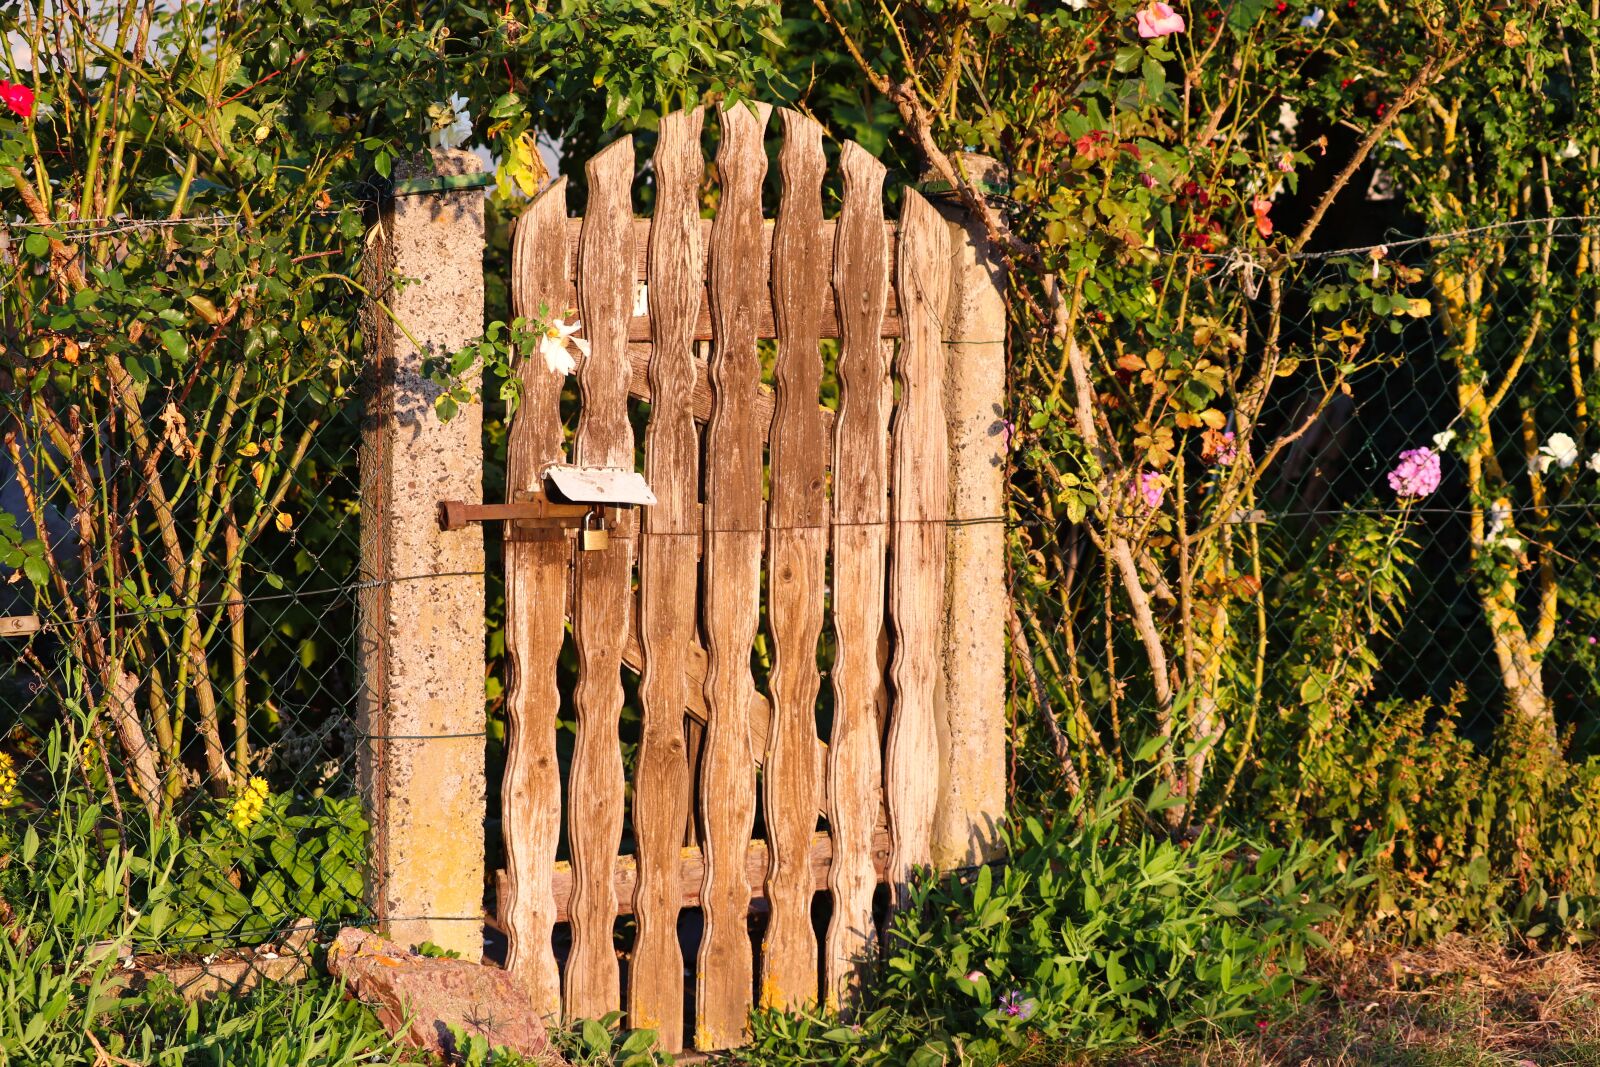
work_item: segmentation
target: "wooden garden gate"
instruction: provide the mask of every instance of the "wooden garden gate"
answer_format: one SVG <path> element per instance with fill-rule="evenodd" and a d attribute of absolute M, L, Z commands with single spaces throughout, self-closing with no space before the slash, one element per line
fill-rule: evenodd
<path fill-rule="evenodd" d="M 824 220 L 822 129 L 806 116 L 783 110 L 777 220 L 763 220 L 767 107 L 738 104 L 720 112 L 715 219 L 702 220 L 702 111 L 665 116 L 653 158 L 654 210 L 650 219 L 633 218 L 634 146 L 625 137 L 589 160 L 586 216 L 568 220 L 564 179 L 554 183 L 525 211 L 514 232 L 513 303 L 529 319 L 573 309 L 591 348 L 576 372 L 581 407 L 569 456 L 560 411 L 564 375 L 530 353 L 520 360 L 521 402 L 509 432 L 508 502 L 548 501 L 551 465 L 636 469 L 630 402 L 648 402 L 642 466 L 656 503 L 639 508 L 606 508 L 607 547 L 582 549 L 599 534 L 508 521 L 505 548 L 510 729 L 502 815 L 508 855 L 500 917 L 510 936 L 508 966 L 544 1011 L 589 1018 L 625 1007 L 629 1026 L 658 1028 L 665 1049 L 682 1048 L 686 1003 L 692 1004 L 696 1048 L 738 1045 L 752 1004 L 845 1003 L 874 942 L 873 892 L 927 863 L 938 781 L 935 723 L 946 552 L 947 448 L 940 325 L 949 281 L 948 226 L 917 192 L 904 189 L 898 227 L 883 219 L 884 166 L 853 142 L 841 150 L 842 204 L 836 220 Z M 556 751 L 557 667 L 569 616 L 578 663 L 573 754 L 563 782 Z M 640 737 L 630 784 L 619 732 L 625 666 L 639 671 Z M 697 901 L 703 922 L 693 988 L 686 991 L 679 912 Z M 757 692 L 751 661 L 763 609 L 771 667 L 765 694 Z M 819 730 L 819 647 L 830 651 L 831 721 Z M 825 338 L 837 338 L 837 405 L 822 398 Z M 812 897 L 825 887 L 832 913 L 821 945 L 813 930 Z M 631 909 L 636 929 L 624 963 L 616 947 L 617 917 Z M 752 899 L 763 895 L 769 912 L 759 946 L 751 938 Z M 763 338 L 777 341 L 769 388 L 763 384 Z M 571 928 L 562 966 L 551 935 L 561 920 Z M 686 714 L 704 728 L 696 753 L 686 738 Z M 633 853 L 620 857 L 630 796 Z M 570 865 L 556 864 L 563 813 Z M 764 834 L 755 840 L 758 782 Z"/>

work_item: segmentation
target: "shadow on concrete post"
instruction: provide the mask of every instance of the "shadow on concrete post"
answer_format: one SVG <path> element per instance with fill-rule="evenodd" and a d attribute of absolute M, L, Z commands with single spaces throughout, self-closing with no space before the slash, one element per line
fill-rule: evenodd
<path fill-rule="evenodd" d="M 957 199 L 930 189 L 930 199 L 950 223 L 952 270 L 944 333 L 946 357 L 945 405 L 949 438 L 950 527 L 946 585 L 943 698 L 937 715 L 942 778 L 931 841 L 932 860 L 941 871 L 970 866 L 997 858 L 1002 852 L 999 833 L 1006 806 L 1006 630 L 1005 527 L 994 518 L 1004 515 L 1007 432 L 1005 421 L 1006 310 L 1003 266 L 982 225 Z M 965 153 L 965 170 L 982 184 L 1002 185 L 1005 176 L 994 159 Z"/>
<path fill-rule="evenodd" d="M 372 831 L 366 898 L 384 936 L 409 947 L 428 941 L 476 962 L 482 955 L 485 793 L 485 631 L 484 552 L 480 527 L 441 533 L 435 511 L 441 499 L 479 500 L 482 492 L 481 406 L 466 405 L 447 423 L 438 419 L 432 403 L 440 390 L 422 375 L 423 359 L 452 352 L 480 336 L 484 330 L 483 195 L 479 188 L 408 192 L 387 200 L 372 222 L 364 279 L 373 297 L 364 311 L 366 357 L 361 455 L 361 588 L 359 603 L 358 777 Z M 422 191 L 451 183 L 434 179 L 477 174 L 482 165 L 469 151 L 434 149 L 396 168 L 395 181 Z M 385 303 L 405 329 L 399 329 L 378 303 Z"/>

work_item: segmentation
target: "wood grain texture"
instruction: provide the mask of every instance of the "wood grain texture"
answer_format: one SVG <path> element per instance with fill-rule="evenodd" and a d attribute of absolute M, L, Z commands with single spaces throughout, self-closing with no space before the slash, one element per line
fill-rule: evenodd
<path fill-rule="evenodd" d="M 833 444 L 832 579 L 836 656 L 832 673 L 835 703 L 827 770 L 834 857 L 830 880 L 834 906 L 825 948 L 825 994 L 828 1006 L 848 1012 L 876 943 L 871 903 L 876 881 L 871 859 L 871 837 L 882 798 L 882 767 L 875 698 L 882 678 L 877 649 L 883 618 L 887 517 L 887 433 L 891 396 L 888 361 L 879 335 L 887 294 L 887 243 L 882 222 L 882 186 L 886 168 L 856 143 L 847 141 L 840 157 L 844 197 L 837 228 L 832 279 L 842 330 L 838 368 L 840 399 Z"/>
<path fill-rule="evenodd" d="M 629 391 L 635 398 L 649 402 L 653 395 L 649 380 L 650 345 L 642 343 L 630 344 L 630 355 L 634 371 Z M 693 408 L 695 421 L 702 424 L 710 419 L 711 395 L 706 361 L 697 357 L 694 363 Z M 767 437 L 772 420 L 774 393 L 769 387 L 762 385 L 758 391 L 756 405 L 756 421 L 764 442 Z M 835 413 L 829 408 L 819 405 L 819 414 L 830 435 Z"/>
<path fill-rule="evenodd" d="M 690 724 L 704 724 L 708 717 L 704 689 L 705 679 L 708 668 L 706 650 L 691 636 L 683 664 L 687 681 L 683 711 L 688 717 Z M 763 693 L 756 691 L 753 697 L 750 726 L 750 741 L 753 754 L 759 763 L 764 760 L 771 719 L 770 705 Z M 643 648 L 638 635 L 631 635 L 623 653 L 624 667 L 642 675 L 644 658 Z M 819 740 L 819 749 L 826 749 Z"/>
<path fill-rule="evenodd" d="M 621 655 L 630 627 L 632 538 L 612 537 L 609 549 L 576 553 L 572 627 L 578 655 L 578 675 L 574 693 L 575 737 L 569 776 L 567 822 L 574 886 L 571 908 L 571 951 L 566 965 L 564 1005 L 568 1018 L 596 1018 L 621 1007 L 614 929 L 618 908 L 611 868 L 621 843 L 625 787 L 618 726 L 622 707 Z M 580 242 L 577 308 L 592 350 L 579 366 L 581 408 L 573 447 L 577 464 L 634 467 L 634 440 L 626 409 L 630 368 L 626 337 L 633 285 L 626 257 L 631 230 L 631 189 L 634 167 L 632 140 L 624 137 L 594 156 L 587 165 L 589 199 Z"/>
<path fill-rule="evenodd" d="M 768 338 L 775 336 L 775 314 L 770 290 L 764 286 L 754 307 L 758 336 Z M 645 280 L 649 220 L 635 220 L 633 262 L 637 280 Z M 839 337 L 838 311 L 833 292 L 825 293 L 820 333 L 823 338 Z M 895 293 L 891 289 L 880 329 L 883 337 L 898 337 L 901 328 Z M 703 289 L 696 314 L 695 335 L 698 340 L 710 340 L 712 332 L 712 319 L 706 294 Z M 762 257 L 759 267 L 762 277 L 768 276 L 776 227 L 773 221 L 764 221 L 762 232 Z M 647 341 L 651 333 L 648 316 L 639 315 L 630 322 L 630 339 L 637 342 Z M 579 220 L 572 220 L 569 235 L 569 282 L 576 280 L 576 257 Z M 824 248 L 831 248 L 835 241 L 835 220 L 821 222 L 820 237 Z M 892 277 L 894 269 L 895 224 L 886 222 L 884 226 L 891 250 L 888 269 Z M 700 220 L 702 244 L 709 238 L 713 220 Z"/>
<path fill-rule="evenodd" d="M 935 699 L 942 690 L 940 645 L 945 590 L 948 449 L 944 399 L 943 317 L 950 281 L 948 225 L 920 194 L 907 188 L 902 203 L 897 280 L 905 327 L 894 369 L 901 385 L 892 428 L 893 521 L 889 604 L 894 637 L 890 674 L 893 692 L 885 760 L 886 799 L 892 844 L 890 874 L 897 907 L 909 902 L 909 883 L 914 870 L 932 865 L 930 841 L 940 782 Z"/>
<path fill-rule="evenodd" d="M 699 907 L 703 877 L 703 857 L 698 847 L 690 846 L 678 850 L 675 887 L 679 894 L 678 901 L 682 908 Z M 766 904 L 766 885 L 770 864 L 767 843 L 752 839 L 747 848 L 744 872 L 751 902 L 750 913 L 758 913 Z M 826 832 L 812 834 L 807 852 L 808 880 L 813 891 L 826 891 L 832 859 L 832 839 Z M 622 855 L 615 858 L 614 874 L 616 890 L 623 914 L 628 914 L 637 892 L 638 867 L 636 856 Z M 570 864 L 559 862 L 554 867 L 553 882 L 558 921 L 566 921 L 571 885 Z M 880 824 L 873 832 L 873 859 L 877 876 L 882 879 L 887 877 L 890 840 L 887 826 Z"/>
<path fill-rule="evenodd" d="M 508 730 L 501 802 L 508 891 L 502 918 L 508 937 L 507 969 L 529 996 L 534 1010 L 547 1017 L 560 1016 L 560 975 L 552 948 L 552 931 L 557 919 L 551 879 L 559 837 L 561 788 L 555 743 L 561 701 L 556 672 L 562 645 L 571 544 L 566 537 L 518 538 L 508 533 L 504 547 L 507 664 L 506 699 Z M 508 432 L 506 482 L 507 498 L 537 487 L 543 466 L 564 459 L 560 404 L 563 376 L 549 371 L 537 353 L 519 353 L 516 368 L 523 392 Z M 564 290 L 563 246 L 566 223 L 566 184 L 563 178 L 545 190 L 521 216 L 513 238 L 512 297 L 515 314 L 534 318 L 542 305 L 553 305 Z"/>
<path fill-rule="evenodd" d="M 709 667 L 705 685 L 708 716 L 699 790 L 705 872 L 702 894 L 704 927 L 697 968 L 696 1047 L 707 1051 L 741 1043 L 752 998 L 753 954 L 747 927 L 749 892 L 742 868 L 755 819 L 755 765 L 748 740 L 754 686 L 749 662 L 759 617 L 763 449 L 755 414 L 760 371 L 755 310 L 761 295 L 761 189 L 767 163 L 761 139 L 771 108 L 737 104 L 721 110 L 721 141 L 717 157 L 722 193 L 709 244 L 710 305 L 714 336 L 709 368 L 713 404 L 707 430 L 702 601 Z"/>
<path fill-rule="evenodd" d="M 646 475 L 658 502 L 646 510 L 640 538 L 639 627 L 642 664 L 639 693 L 643 722 L 635 776 L 633 823 L 637 840 L 636 937 L 630 968 L 628 997 L 629 1027 L 657 1030 L 660 1049 L 675 1053 L 683 1048 L 684 976 L 676 925 L 681 904 L 680 850 L 691 797 L 683 711 L 689 698 L 688 653 L 694 641 L 698 526 L 698 440 L 693 416 L 694 366 L 694 324 L 704 267 L 699 235 L 698 189 L 705 169 L 699 141 L 704 111 L 696 109 L 664 116 L 654 157 L 657 197 L 650 238 L 649 305 L 653 349 L 647 372 L 653 400 L 646 432 Z"/>
<path fill-rule="evenodd" d="M 827 248 L 821 244 L 822 217 L 821 186 L 825 168 L 820 124 L 794 111 L 783 111 L 784 141 L 779 158 L 782 192 L 772 254 L 772 294 L 778 345 L 774 374 L 775 405 L 770 438 L 770 503 L 768 512 L 767 611 L 773 650 L 770 729 L 766 738 L 763 784 L 770 866 L 766 890 L 771 907 L 762 954 L 760 1001 L 764 1008 L 799 1008 L 818 999 L 818 946 L 812 923 L 809 853 L 822 791 L 815 708 L 820 682 L 817 660 L 826 580 L 827 440 L 819 405 L 822 366 L 819 345 L 824 297 L 827 291 Z"/>

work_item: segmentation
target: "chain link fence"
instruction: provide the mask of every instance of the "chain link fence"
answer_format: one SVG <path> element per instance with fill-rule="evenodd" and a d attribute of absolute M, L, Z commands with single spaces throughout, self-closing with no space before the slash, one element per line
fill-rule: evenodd
<path fill-rule="evenodd" d="M 1204 713 L 1215 733 L 1199 791 L 1204 811 L 1238 799 L 1250 784 L 1307 770 L 1306 749 L 1339 718 L 1393 721 L 1405 708 L 1423 732 L 1445 725 L 1486 752 L 1509 715 L 1547 713 L 1572 759 L 1594 752 L 1600 635 L 1595 504 L 1600 501 L 1600 444 L 1590 423 L 1600 359 L 1595 219 L 1533 220 L 1261 264 L 1243 255 L 1173 252 L 1171 274 L 1189 277 L 1186 337 L 1167 332 L 1168 362 L 1144 363 L 1152 331 L 1111 298 L 1105 314 L 1087 313 L 1097 358 L 1116 369 L 1101 393 L 1115 420 L 1145 427 L 1123 440 L 1124 457 L 1163 450 L 1157 422 L 1175 406 L 1159 384 L 1166 368 L 1211 359 L 1225 379 L 1210 406 L 1225 418 L 1178 427 L 1161 465 L 1143 464 L 1154 506 L 1123 517 L 1177 694 L 1180 744 L 1205 740 Z M 1013 797 L 1022 805 L 1047 804 L 1089 767 L 1131 769 L 1135 749 L 1162 729 L 1152 670 L 1122 573 L 1107 559 L 1107 524 L 1072 522 L 1049 483 L 1082 471 L 1052 452 L 1046 433 L 1025 435 L 1014 460 L 1012 592 L 1015 606 Z M 1247 443 L 1237 413 L 1251 404 L 1249 369 L 1276 358 L 1256 429 Z M 1421 485 L 1403 458 L 1423 448 Z M 1015 420 L 1027 418 L 1026 395 L 1017 394 Z"/>
<path fill-rule="evenodd" d="M 1572 753 L 1591 751 L 1600 685 L 1600 587 L 1595 576 L 1600 447 L 1587 414 L 1600 368 L 1596 227 L 1589 219 L 1534 224 L 1301 258 L 1286 267 L 1191 250 L 1170 256 L 1195 292 L 1234 316 L 1190 317 L 1166 336 L 1167 362 L 1151 363 L 1147 334 L 1112 300 L 1087 332 L 1117 419 L 1149 404 L 1151 427 L 1177 402 L 1194 417 L 1169 440 L 1122 441 L 1124 451 L 1163 454 L 1140 464 L 1109 528 L 1042 490 L 1049 471 L 1087 476 L 1051 427 L 1070 423 L 1064 409 L 1018 435 L 1011 500 L 1013 803 L 1031 808 L 1131 757 L 1160 724 L 1159 701 L 1123 575 L 1106 563 L 1106 529 L 1129 538 L 1179 697 L 1175 719 L 1197 739 L 1202 706 L 1214 733 L 1199 797 L 1218 810 L 1297 764 L 1322 715 L 1406 705 L 1485 747 L 1534 687 Z M 276 360 L 199 359 L 179 377 L 150 374 L 126 360 L 64 412 L 13 399 L 0 464 L 0 853 L 62 846 L 62 836 L 110 834 L 149 863 L 117 869 L 145 903 L 117 944 L 130 956 L 226 962 L 237 945 L 272 953 L 298 931 L 372 920 L 362 899 L 367 833 L 356 788 L 360 569 L 358 292 L 327 295 L 297 328 L 298 350 Z M 216 251 L 241 234 L 209 223 L 186 231 L 163 224 L 153 238 Z M 1170 400 L 1168 369 L 1221 376 L 1208 403 Z M 1399 496 L 1392 472 L 1415 449 L 1430 449 L 1439 469 Z M 1245 435 L 1237 412 L 1252 401 L 1247 370 L 1271 356 L 1255 435 Z M 504 726 L 490 681 L 489 782 L 498 782 Z M 487 499 L 497 492 L 504 427 L 488 419 Z M 497 562 L 490 544 L 490 660 L 499 659 Z M 27 896 L 17 865 L 0 864 L 0 902 Z M 327 240 L 359 246 L 359 219 L 333 219 Z M 487 830 L 495 869 L 498 800 L 491 795 Z M 1027 398 L 1018 393 L 1010 419 L 1029 426 Z M 74 363 L 63 335 L 48 356 Z M 491 243 L 504 245 L 504 227 L 491 216 Z"/>
<path fill-rule="evenodd" d="M 291 278 L 264 303 L 285 320 L 252 321 L 248 294 L 228 300 L 189 281 L 247 267 L 256 233 L 236 217 L 88 222 L 76 227 L 13 227 L 8 244 L 19 285 L 37 285 L 45 273 L 29 266 L 30 242 L 64 239 L 91 250 L 87 297 L 49 291 L 59 321 L 29 321 L 28 293 L 12 290 L 0 467 L 0 848 L 0 857 L 48 862 L 0 862 L 0 919 L 18 931 L 40 916 L 16 913 L 74 884 L 82 888 L 83 914 L 55 917 L 67 934 L 116 952 L 135 983 L 149 958 L 193 964 L 171 974 L 179 984 L 253 982 L 253 972 L 278 974 L 311 931 L 362 918 L 367 831 L 356 790 L 358 672 L 355 602 L 359 584 L 360 295 L 334 277 L 355 260 L 364 230 L 360 204 L 306 219 L 298 258 L 329 265 L 328 282 Z M 82 328 L 97 310 L 135 336 L 118 349 Z M 93 915 L 87 904 L 108 895 L 133 902 L 126 915 Z M 117 317 L 134 292 L 153 316 Z M 251 285 L 273 286 L 271 260 Z"/>

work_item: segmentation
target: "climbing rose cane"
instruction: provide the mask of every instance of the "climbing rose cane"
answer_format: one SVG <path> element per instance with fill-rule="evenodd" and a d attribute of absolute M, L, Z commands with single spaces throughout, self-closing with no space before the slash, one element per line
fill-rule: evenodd
<path fill-rule="evenodd" d="M 1186 29 L 1185 19 L 1168 4 L 1158 0 L 1137 13 L 1136 18 L 1139 36 L 1146 39 L 1159 38 L 1182 32 Z"/>
<path fill-rule="evenodd" d="M 1439 455 L 1430 448 L 1418 448 L 1402 452 L 1398 466 L 1388 474 L 1388 485 L 1402 500 L 1419 499 L 1427 496 L 1437 489 L 1441 478 L 1441 469 Z"/>

